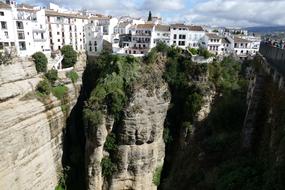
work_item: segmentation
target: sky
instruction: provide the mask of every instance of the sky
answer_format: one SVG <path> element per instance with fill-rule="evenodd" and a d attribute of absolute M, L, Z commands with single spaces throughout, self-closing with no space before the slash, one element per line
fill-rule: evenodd
<path fill-rule="evenodd" d="M 99 13 L 115 16 L 126 16 L 126 15 L 147 18 L 149 9 L 151 11 L 153 16 L 161 16 L 164 22 L 173 23 L 179 22 L 180 23 L 187 23 L 217 26 L 239 26 L 243 27 L 254 26 L 285 26 L 285 0 L 18 0 L 17 3 L 27 3 L 35 5 L 47 6 L 49 2 L 54 3 L 69 9 L 84 9 L 93 10 Z"/>

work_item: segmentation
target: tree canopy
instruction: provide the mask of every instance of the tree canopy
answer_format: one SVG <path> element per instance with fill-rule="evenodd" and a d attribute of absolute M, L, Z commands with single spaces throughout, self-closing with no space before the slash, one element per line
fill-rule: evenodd
<path fill-rule="evenodd" d="M 62 47 L 61 52 L 64 56 L 64 58 L 62 64 L 63 68 L 73 67 L 77 61 L 77 53 L 73 48 L 71 45 L 65 45 L 67 46 L 63 46 L 63 49 Z"/>

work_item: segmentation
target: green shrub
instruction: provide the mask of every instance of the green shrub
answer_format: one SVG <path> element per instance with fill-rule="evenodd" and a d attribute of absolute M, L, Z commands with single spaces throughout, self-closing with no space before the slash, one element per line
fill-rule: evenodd
<path fill-rule="evenodd" d="M 153 175 L 153 180 L 152 180 L 155 185 L 158 186 L 160 185 L 161 174 L 162 170 L 162 166 L 160 166 L 156 168 Z"/>
<path fill-rule="evenodd" d="M 198 50 L 194 48 L 190 48 L 189 50 L 193 55 L 197 55 L 198 54 Z"/>
<path fill-rule="evenodd" d="M 73 67 L 77 61 L 77 53 L 73 48 L 71 45 L 65 45 L 61 50 L 62 55 L 64 55 L 64 60 L 63 58 L 62 64 L 63 68 L 66 68 Z"/>
<path fill-rule="evenodd" d="M 199 50 L 199 55 L 202 56 L 207 59 L 207 58 L 211 58 L 209 57 L 213 56 L 207 49 L 201 48 Z"/>
<path fill-rule="evenodd" d="M 33 58 L 35 63 L 36 69 L 38 73 L 42 72 L 46 72 L 47 70 L 47 65 L 48 61 L 47 58 L 44 53 L 40 52 L 37 52 L 33 54 L 32 57 Z"/>
<path fill-rule="evenodd" d="M 69 72 L 65 75 L 70 79 L 71 79 L 72 83 L 76 83 L 79 77 L 77 73 L 75 73 L 77 72 L 73 70 Z"/>
<path fill-rule="evenodd" d="M 144 60 L 147 64 L 151 64 L 155 63 L 156 60 L 158 56 L 156 49 L 152 49 L 144 58 Z"/>
<path fill-rule="evenodd" d="M 109 133 L 104 144 L 104 149 L 109 152 L 115 151 L 119 148 L 118 147 L 116 140 L 116 135 L 114 133 L 110 133 L 110 135 Z"/>
<path fill-rule="evenodd" d="M 58 78 L 58 71 L 54 69 L 50 70 L 45 74 L 46 77 L 53 86 L 55 82 Z"/>
<path fill-rule="evenodd" d="M 83 111 L 83 117 L 84 123 L 86 127 L 95 127 L 95 129 L 98 125 L 102 124 L 103 116 L 101 112 L 99 111 L 92 111 L 91 109 L 87 108 L 86 107 Z"/>
<path fill-rule="evenodd" d="M 159 41 L 156 46 L 156 50 L 161 53 L 168 53 L 169 49 L 169 47 L 166 43 Z"/>
<path fill-rule="evenodd" d="M 40 81 L 36 87 L 36 90 L 40 93 L 44 95 L 49 95 L 51 91 L 51 86 L 48 80 L 47 79 L 43 79 L 45 80 Z"/>
<path fill-rule="evenodd" d="M 59 100 L 63 100 L 66 96 L 68 92 L 68 88 L 66 86 L 62 85 L 54 87 L 53 86 L 52 91 L 53 95 L 59 99 Z"/>
<path fill-rule="evenodd" d="M 102 171 L 102 175 L 105 177 L 109 177 L 113 175 L 113 173 L 117 171 L 116 165 L 113 163 L 109 157 L 104 157 L 101 162 Z"/>

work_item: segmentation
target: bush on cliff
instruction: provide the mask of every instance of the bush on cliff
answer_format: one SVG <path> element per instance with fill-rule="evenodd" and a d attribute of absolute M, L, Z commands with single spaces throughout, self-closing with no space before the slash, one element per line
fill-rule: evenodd
<path fill-rule="evenodd" d="M 73 67 L 77 61 L 77 53 L 73 48 L 71 45 L 66 45 L 62 47 L 61 52 L 63 56 L 64 54 L 64 60 L 63 58 L 62 64 L 63 68 L 66 68 Z"/>
<path fill-rule="evenodd" d="M 43 95 L 49 95 L 51 91 L 51 86 L 48 80 L 45 78 L 44 80 L 40 81 L 36 87 L 36 90 Z"/>
<path fill-rule="evenodd" d="M 47 58 L 44 53 L 40 52 L 37 52 L 33 54 L 32 57 L 33 58 L 35 63 L 36 69 L 38 73 L 45 72 L 47 71 L 47 65 L 48 61 Z"/>
<path fill-rule="evenodd" d="M 73 82 L 71 83 L 76 83 L 79 77 L 77 73 L 75 73 L 77 72 L 73 70 L 69 72 L 65 75 Z"/>
<path fill-rule="evenodd" d="M 45 75 L 47 79 L 48 79 L 52 86 L 53 85 L 54 85 L 56 80 L 58 79 L 58 71 L 54 69 L 52 69 L 48 71 Z"/>
<path fill-rule="evenodd" d="M 115 171 L 116 172 L 117 171 L 117 167 L 116 166 L 111 160 L 109 157 L 105 157 L 101 160 L 102 174 L 105 177 L 109 177 L 113 175 Z"/>
<path fill-rule="evenodd" d="M 60 86 L 53 87 L 52 90 L 53 95 L 58 98 L 58 99 L 63 101 L 63 99 L 67 96 L 68 90 L 68 88 L 67 87 L 63 85 L 58 85 Z"/>

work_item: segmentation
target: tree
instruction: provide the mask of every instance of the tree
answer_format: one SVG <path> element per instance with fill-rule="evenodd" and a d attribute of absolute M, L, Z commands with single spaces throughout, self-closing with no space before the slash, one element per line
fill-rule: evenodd
<path fill-rule="evenodd" d="M 73 48 L 71 45 L 65 45 L 67 46 L 63 46 L 63 49 L 62 47 L 61 52 L 64 56 L 63 63 L 62 61 L 63 68 L 73 67 L 77 61 L 77 53 Z"/>
<path fill-rule="evenodd" d="M 150 10 L 149 12 L 148 21 L 152 21 L 152 14 Z"/>
<path fill-rule="evenodd" d="M 33 58 L 35 63 L 36 69 L 38 73 L 42 72 L 46 72 L 47 70 L 47 65 L 48 61 L 47 58 L 44 53 L 40 52 L 37 52 L 33 54 L 32 57 Z"/>

